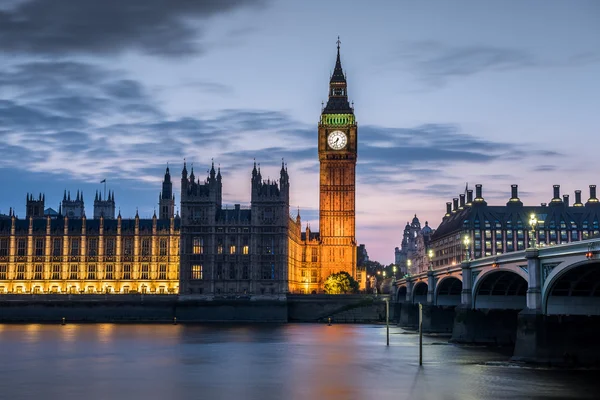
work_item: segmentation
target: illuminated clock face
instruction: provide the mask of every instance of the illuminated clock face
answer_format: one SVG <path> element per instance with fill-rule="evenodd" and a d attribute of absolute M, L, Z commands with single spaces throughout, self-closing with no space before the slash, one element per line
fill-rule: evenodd
<path fill-rule="evenodd" d="M 340 150 L 344 148 L 346 146 L 347 142 L 347 137 L 345 133 L 341 131 L 337 130 L 332 132 L 328 135 L 327 141 L 329 146 L 329 147 L 335 150 Z"/>

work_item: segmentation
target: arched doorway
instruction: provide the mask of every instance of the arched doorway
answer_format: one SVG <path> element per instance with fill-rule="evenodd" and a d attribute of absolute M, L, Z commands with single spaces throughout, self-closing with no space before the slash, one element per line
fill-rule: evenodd
<path fill-rule="evenodd" d="M 462 284 L 461 280 L 455 277 L 447 277 L 440 281 L 437 287 L 437 292 L 435 302 L 436 305 L 441 306 L 455 306 L 460 304 L 461 300 Z"/>
<path fill-rule="evenodd" d="M 416 304 L 420 303 L 422 304 L 426 304 L 427 302 L 427 297 L 428 287 L 427 283 L 426 283 L 422 281 L 416 283 L 413 289 L 413 303 Z"/>
<path fill-rule="evenodd" d="M 520 310 L 526 308 L 526 293 L 528 286 L 527 281 L 517 273 L 509 270 L 494 271 L 483 276 L 475 288 L 474 305 L 476 309 L 505 309 Z"/>
<path fill-rule="evenodd" d="M 553 315 L 600 315 L 600 262 L 592 262 L 578 265 L 568 269 L 563 273 L 557 276 L 551 284 L 547 291 L 545 308 L 546 314 Z"/>

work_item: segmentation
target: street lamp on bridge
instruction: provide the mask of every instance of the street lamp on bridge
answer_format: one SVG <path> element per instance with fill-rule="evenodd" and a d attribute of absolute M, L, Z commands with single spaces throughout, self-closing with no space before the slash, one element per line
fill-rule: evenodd
<path fill-rule="evenodd" d="M 530 236 L 529 241 L 531 249 L 532 248 L 536 248 L 536 228 L 538 221 L 535 214 L 532 213 L 530 216 L 529 223 L 531 229 L 530 230 Z"/>
<path fill-rule="evenodd" d="M 432 249 L 429 249 L 427 255 L 428 253 L 429 265 L 429 270 L 433 270 L 433 258 L 434 254 Z"/>
<path fill-rule="evenodd" d="M 470 250 L 469 252 L 470 239 L 468 235 L 465 235 L 463 239 L 463 243 L 465 247 L 465 259 L 466 261 L 470 261 Z"/>

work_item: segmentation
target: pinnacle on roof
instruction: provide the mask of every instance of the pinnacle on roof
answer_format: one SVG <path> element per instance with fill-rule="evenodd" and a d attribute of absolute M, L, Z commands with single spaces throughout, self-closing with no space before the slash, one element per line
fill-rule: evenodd
<path fill-rule="evenodd" d="M 329 97 L 326 105 L 321 112 L 324 114 L 353 114 L 353 109 L 348 101 L 347 90 L 347 85 L 346 78 L 342 69 L 340 53 L 340 41 L 338 35 L 337 48 L 337 53 L 336 62 L 333 73 L 330 79 L 329 90 Z"/>
<path fill-rule="evenodd" d="M 333 73 L 330 80 L 331 83 L 346 83 L 346 78 L 343 72 L 342 65 L 341 67 L 340 49 L 340 45 L 341 41 L 338 35 L 337 46 L 337 55 L 336 62 Z"/>

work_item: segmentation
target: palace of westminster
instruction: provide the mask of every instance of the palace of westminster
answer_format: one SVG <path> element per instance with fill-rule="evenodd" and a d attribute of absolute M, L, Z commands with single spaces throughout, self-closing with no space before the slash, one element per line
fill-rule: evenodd
<path fill-rule="evenodd" d="M 175 202 L 170 171 L 167 166 L 159 199 L 159 214 L 149 219 L 115 217 L 115 195 L 96 193 L 93 206 L 93 220 L 86 217 L 83 194 L 78 192 L 73 198 L 66 191 L 58 211 L 45 208 L 45 196 L 26 195 L 26 219 L 18 219 L 12 209 L 9 215 L 0 215 L 0 293 L 178 293 L 184 295 L 262 295 L 277 296 L 287 293 L 323 293 L 325 279 L 332 273 L 347 271 L 365 287 L 366 272 L 357 267 L 357 252 L 366 253 L 363 245 L 357 247 L 355 232 L 355 173 L 358 146 L 357 127 L 353 108 L 348 101 L 346 77 L 342 70 L 338 40 L 337 58 L 329 85 L 328 101 L 321 114 L 317 137 L 320 166 L 319 232 L 302 229 L 300 215 L 290 216 L 289 179 L 286 166 L 282 164 L 278 181 L 264 180 L 255 163 L 251 173 L 251 204 L 248 210 L 237 205 L 232 208 L 222 207 L 222 174 L 212 166 L 203 182 L 184 164 L 181 177 L 180 215 L 175 215 Z M 590 185 L 589 199 L 583 204 L 580 191 L 575 191 L 575 202 L 570 206 L 568 195 L 560 196 L 560 188 L 555 184 L 552 201 L 536 206 L 524 206 L 518 196 L 517 185 L 512 186 L 511 196 L 505 206 L 488 206 L 480 185 L 476 185 L 475 194 L 469 189 L 450 202 L 438 228 L 433 230 L 426 221 L 423 229 L 416 215 L 404 230 L 401 247 L 395 249 L 395 262 L 401 274 L 421 272 L 429 268 L 442 268 L 459 263 L 466 257 L 479 258 L 525 249 L 533 239 L 541 246 L 600 237 L 600 207 L 595 185 Z M 532 214 L 536 219 L 535 228 L 528 225 Z"/>
<path fill-rule="evenodd" d="M 58 212 L 45 208 L 45 195 L 27 195 L 26 219 L 18 219 L 12 209 L 8 216 L 0 214 L 0 293 L 171 293 L 205 295 L 279 295 L 287 293 L 323 293 L 325 279 L 332 273 L 345 271 L 357 278 L 355 226 L 355 171 L 357 155 L 357 128 L 353 108 L 348 102 L 346 77 L 342 69 L 338 42 L 336 63 L 330 79 L 327 105 L 323 108 L 318 129 L 318 155 L 320 162 L 320 195 L 319 232 L 312 232 L 308 226 L 303 232 L 299 213 L 295 218 L 290 216 L 289 197 L 290 184 L 286 166 L 282 164 L 279 181 L 264 180 L 255 164 L 251 174 L 251 205 L 249 209 L 223 207 L 221 173 L 213 165 L 203 182 L 184 164 L 181 177 L 180 215 L 175 215 L 175 202 L 170 171 L 167 167 L 159 197 L 159 214 L 149 219 L 123 219 L 119 213 L 115 218 L 115 197 L 113 191 L 105 195 L 95 193 L 93 219 L 87 219 L 82 193 L 77 192 L 73 199 L 66 191 Z"/>

